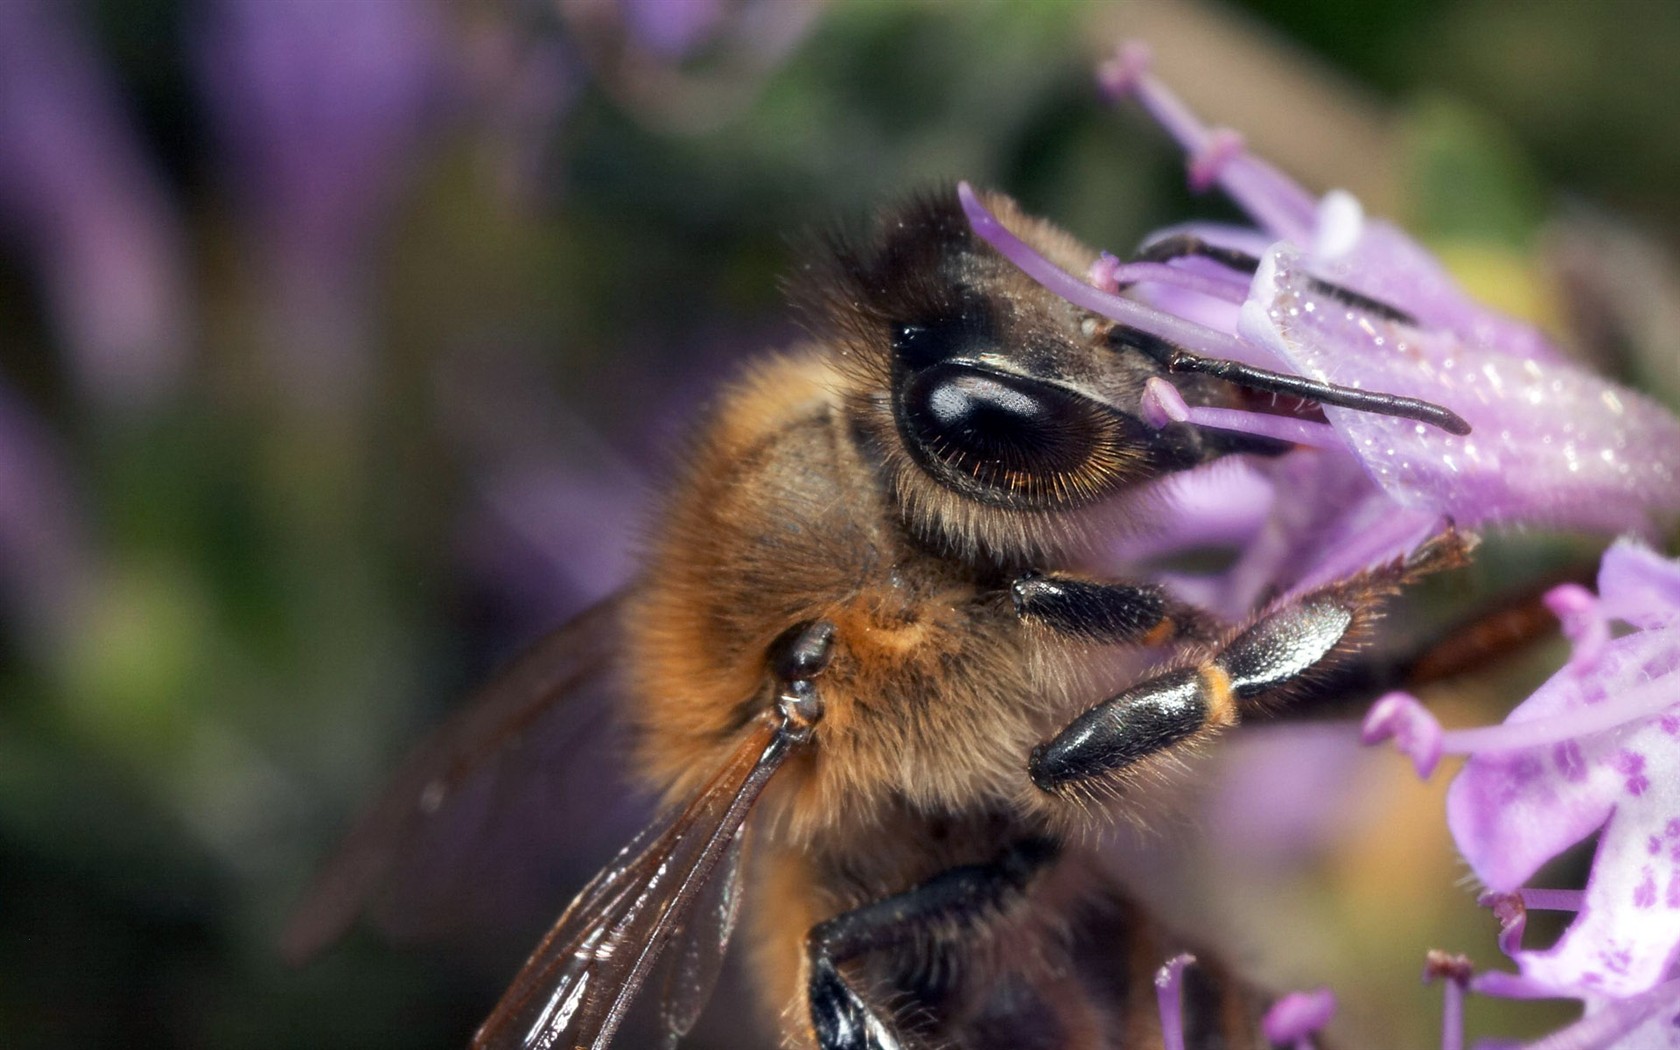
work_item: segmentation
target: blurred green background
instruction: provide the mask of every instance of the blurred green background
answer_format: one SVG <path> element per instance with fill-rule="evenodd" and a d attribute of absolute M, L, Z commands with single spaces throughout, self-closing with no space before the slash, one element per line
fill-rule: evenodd
<path fill-rule="evenodd" d="M 637 515 L 711 381 L 757 349 L 792 337 L 776 286 L 804 234 L 940 178 L 999 186 L 1091 242 L 1123 252 L 1152 226 L 1230 209 L 1185 194 L 1179 157 L 1156 130 L 1094 98 L 1092 64 L 1124 35 L 1153 41 L 1161 73 L 1201 110 L 1314 187 L 1346 186 L 1419 232 L 1485 297 L 1542 321 L 1609 370 L 1671 398 L 1680 390 L 1675 251 L 1680 235 L 1680 6 L 1662 3 L 1346 3 L 1323 0 L 1140 4 L 593 0 L 420 3 L 287 0 L 0 0 L 0 1046 L 449 1046 L 462 1044 L 529 946 L 397 948 L 366 931 L 302 972 L 282 967 L 273 946 L 285 914 L 350 817 L 427 725 L 526 641 L 626 578 Z M 1492 921 L 1474 911 L 1438 816 L 1442 778 L 1420 787 L 1385 755 L 1364 770 L 1376 798 L 1348 831 L 1274 880 L 1316 932 L 1280 930 L 1267 958 L 1276 984 L 1334 982 L 1349 1032 L 1432 1046 L 1439 994 L 1417 985 L 1424 947 L 1455 948 L 1493 963 Z M 1561 1013 L 1476 1006 L 1484 1034 L 1540 1032 Z M 1519 694 L 1493 691 L 1463 718 L 1491 718 Z"/>

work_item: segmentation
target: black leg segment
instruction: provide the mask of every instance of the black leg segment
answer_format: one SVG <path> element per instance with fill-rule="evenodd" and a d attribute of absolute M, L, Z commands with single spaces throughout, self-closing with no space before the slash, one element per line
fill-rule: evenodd
<path fill-rule="evenodd" d="M 819 1050 L 899 1050 L 903 1045 L 887 1025 L 856 993 L 840 974 L 833 959 L 825 955 L 813 954 L 810 963 L 808 994 L 810 1015 Z"/>
<path fill-rule="evenodd" d="M 1238 702 L 1253 700 L 1273 690 L 1296 683 L 1340 646 L 1354 621 L 1355 610 L 1349 606 L 1344 594 L 1323 591 L 1266 616 L 1233 639 L 1214 661 L 1226 679 L 1226 686 Z"/>
<path fill-rule="evenodd" d="M 1194 607 L 1175 601 L 1159 586 L 1103 582 L 1066 574 L 1033 574 L 1018 578 L 1010 588 L 1015 609 L 1022 620 L 1074 638 L 1100 643 L 1160 644 L 1174 639 L 1207 637 L 1211 627 L 1207 617 Z"/>
<path fill-rule="evenodd" d="M 1213 659 L 1200 666 L 1166 671 L 1087 710 L 1052 740 L 1034 749 L 1029 761 L 1029 773 L 1037 787 L 1050 792 L 1115 772 L 1210 728 L 1223 728 L 1239 720 L 1239 705 L 1298 682 L 1343 646 L 1356 614 L 1337 594 L 1314 594 L 1302 602 L 1283 607 L 1238 634 Z"/>
<path fill-rule="evenodd" d="M 1030 777 L 1041 790 L 1050 791 L 1124 767 L 1197 733 L 1209 722 L 1210 702 L 1218 699 L 1200 669 L 1190 668 L 1167 672 L 1090 709 L 1049 742 L 1034 749 L 1029 762 Z"/>
<path fill-rule="evenodd" d="M 846 912 L 817 925 L 807 935 L 809 1010 L 819 1050 L 898 1050 L 903 1045 L 885 1020 L 869 1007 L 839 972 L 841 963 L 915 939 L 935 930 L 949 935 L 972 929 L 989 915 L 1026 891 L 1034 876 L 1057 856 L 1058 848 L 1050 840 L 1032 839 L 1016 844 L 993 862 L 952 868 L 907 891 Z"/>

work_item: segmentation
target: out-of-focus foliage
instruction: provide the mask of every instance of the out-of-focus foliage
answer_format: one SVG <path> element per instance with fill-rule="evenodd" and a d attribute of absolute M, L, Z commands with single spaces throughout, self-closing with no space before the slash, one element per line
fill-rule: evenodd
<path fill-rule="evenodd" d="M 794 338 L 776 287 L 807 233 L 934 180 L 964 178 L 1005 189 L 1090 240 L 1118 250 L 1189 208 L 1171 145 L 1096 103 L 1089 67 L 1127 12 L 1097 4 L 742 4 L 607 3 L 0 1 L 0 1045 L 33 1046 L 458 1046 L 529 946 L 529 930 L 472 947 L 400 951 L 364 932 L 306 971 L 285 971 L 272 948 L 280 923 L 343 824 L 419 733 L 521 643 L 627 577 L 637 513 L 712 380 L 751 352 Z M 1680 228 L 1675 67 L 1680 15 L 1655 4 L 1389 5 L 1356 26 L 1343 4 L 1163 5 L 1140 30 L 1236 39 L 1244 62 L 1163 71 L 1265 98 L 1268 70 L 1329 69 L 1333 104 L 1378 117 L 1397 208 L 1478 293 L 1561 328 L 1577 320 L 1602 364 L 1661 385 L 1675 366 L 1647 337 L 1663 286 L 1630 303 L 1594 298 L 1591 275 L 1667 252 Z M 1290 890 L 1321 930 L 1277 979 L 1321 984 L 1303 957 L 1341 958 L 1343 1010 L 1357 1022 L 1425 1039 L 1435 999 L 1412 983 L 1423 949 L 1479 916 L 1451 888 L 1456 872 L 1443 826 L 1399 832 L 1440 809 L 1397 770 L 1380 798 Z M 1322 134 L 1280 94 L 1270 156 Z M 1562 186 L 1594 205 L 1592 239 L 1557 226 Z M 1516 1018 L 1498 1028 L 1544 1030 L 1550 1017 Z M 540 925 L 571 890 L 533 905 Z"/>

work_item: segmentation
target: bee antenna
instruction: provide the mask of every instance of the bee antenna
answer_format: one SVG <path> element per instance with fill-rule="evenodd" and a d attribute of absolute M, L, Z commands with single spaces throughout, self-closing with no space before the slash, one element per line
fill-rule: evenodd
<path fill-rule="evenodd" d="M 1178 233 L 1161 238 L 1144 246 L 1132 258 L 1133 262 L 1167 263 L 1180 258 L 1195 257 L 1206 259 L 1230 271 L 1251 276 L 1257 272 L 1261 259 L 1254 254 L 1237 249 L 1210 243 L 1192 234 Z M 1418 322 L 1413 315 L 1393 305 L 1342 285 L 1309 275 L 1307 280 L 1313 291 L 1328 296 L 1349 307 L 1372 316 L 1414 327 Z"/>

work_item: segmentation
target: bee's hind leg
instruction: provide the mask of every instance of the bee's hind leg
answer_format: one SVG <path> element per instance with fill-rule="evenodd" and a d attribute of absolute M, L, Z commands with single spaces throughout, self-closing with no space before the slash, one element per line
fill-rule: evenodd
<path fill-rule="evenodd" d="M 864 1001 L 839 970 L 846 962 L 935 933 L 948 935 L 972 928 L 1025 891 L 1036 874 L 1056 857 L 1059 849 L 1047 839 L 1030 839 L 1014 845 L 993 862 L 953 867 L 906 891 L 837 915 L 813 927 L 806 937 L 809 1014 L 819 1050 L 901 1050 L 906 1045 L 881 1016 Z"/>

